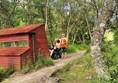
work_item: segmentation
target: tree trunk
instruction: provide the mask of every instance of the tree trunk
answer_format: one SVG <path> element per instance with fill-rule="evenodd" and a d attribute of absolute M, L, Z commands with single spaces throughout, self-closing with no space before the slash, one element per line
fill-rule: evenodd
<path fill-rule="evenodd" d="M 101 49 L 101 44 L 105 31 L 105 27 L 109 19 L 112 17 L 113 13 L 113 9 L 115 8 L 114 4 L 114 0 L 108 0 L 105 4 L 105 5 L 101 14 L 98 18 L 96 24 L 95 22 L 95 27 L 94 27 L 92 36 L 91 41 L 91 52 L 94 64 L 94 66 L 96 70 L 97 75 L 101 78 L 109 78 L 109 75 L 105 73 L 104 68 L 105 64 L 104 66 L 104 62 Z"/>
<path fill-rule="evenodd" d="M 87 24 L 87 27 L 89 34 L 91 40 L 92 35 L 89 23 L 87 17 L 85 15 L 85 19 Z"/>
<path fill-rule="evenodd" d="M 45 31 L 47 29 L 48 25 L 48 0 L 46 0 L 46 4 L 45 17 Z"/>
<path fill-rule="evenodd" d="M 68 40 L 69 36 L 70 30 L 69 31 L 70 25 L 71 15 L 69 15 L 69 17 L 67 25 L 66 36 Z"/>
<path fill-rule="evenodd" d="M 81 38 L 83 43 L 85 43 L 85 38 L 83 30 L 80 31 L 81 35 Z"/>
<path fill-rule="evenodd" d="M 76 31 L 73 35 L 73 43 L 72 41 L 73 45 L 76 39 L 77 35 L 77 34 L 79 30 L 79 29 L 78 27 Z"/>

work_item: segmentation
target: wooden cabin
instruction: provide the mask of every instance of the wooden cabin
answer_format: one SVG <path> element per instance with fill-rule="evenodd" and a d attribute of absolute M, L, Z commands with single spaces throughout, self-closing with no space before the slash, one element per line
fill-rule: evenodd
<path fill-rule="evenodd" d="M 26 41 L 28 44 L 25 46 L 19 46 L 13 47 L 15 46 L 9 47 L 1 47 L 0 50 L 0 66 L 5 67 L 3 68 L 7 68 L 12 65 L 13 66 L 17 69 L 21 69 L 23 64 L 24 63 L 29 60 L 33 61 L 31 62 L 35 61 L 37 55 L 40 55 L 49 56 L 49 52 L 48 43 L 45 30 L 45 25 L 43 24 L 34 24 L 34 25 L 19 27 L 15 28 L 1 29 L 0 32 L 0 42 L 13 42 Z"/>

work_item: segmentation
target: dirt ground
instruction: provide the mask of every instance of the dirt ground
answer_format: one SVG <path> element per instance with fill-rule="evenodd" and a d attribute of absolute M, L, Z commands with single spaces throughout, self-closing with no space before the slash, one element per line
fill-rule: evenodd
<path fill-rule="evenodd" d="M 58 78 L 51 77 L 52 74 L 60 69 L 70 61 L 75 58 L 79 58 L 81 56 L 85 53 L 85 51 L 81 51 L 77 53 L 74 53 L 68 54 L 66 59 L 59 59 L 54 61 L 55 63 L 55 65 L 53 66 L 43 68 L 36 71 L 31 72 L 31 73 L 25 74 L 19 73 L 21 72 L 16 72 L 8 78 L 2 81 L 1 83 L 58 83 Z"/>

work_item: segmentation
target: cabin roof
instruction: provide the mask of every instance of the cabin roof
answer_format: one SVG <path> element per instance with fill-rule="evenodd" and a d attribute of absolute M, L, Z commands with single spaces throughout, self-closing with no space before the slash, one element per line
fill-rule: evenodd
<path fill-rule="evenodd" d="M 24 33 L 28 33 L 37 28 L 45 24 L 41 23 L 39 24 L 34 24 L 32 25 L 19 27 L 13 28 L 1 29 L 0 32 L 0 36 L 8 35 L 19 34 Z"/>
<path fill-rule="evenodd" d="M 29 50 L 29 47 L 8 47 L 6 48 L 0 48 L 0 56 L 19 56 L 28 50 Z"/>

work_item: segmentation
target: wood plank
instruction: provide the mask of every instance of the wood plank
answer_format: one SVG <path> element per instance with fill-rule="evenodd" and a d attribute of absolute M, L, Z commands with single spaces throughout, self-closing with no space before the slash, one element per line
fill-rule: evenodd
<path fill-rule="evenodd" d="M 0 42 L 12 42 L 24 40 L 28 40 L 28 35 L 16 35 L 12 36 L 4 36 L 0 37 Z"/>
<path fill-rule="evenodd" d="M 9 66 L 9 65 L 13 65 L 16 69 L 20 69 L 20 57 L 14 57 L 16 58 L 12 57 L 0 57 L 0 66 L 1 66 L 7 69 Z"/>
<path fill-rule="evenodd" d="M 0 48 L 0 58 L 4 56 L 11 57 L 12 56 L 17 57 L 22 56 L 20 55 L 29 50 L 29 47 L 8 47 L 6 48 Z"/>

